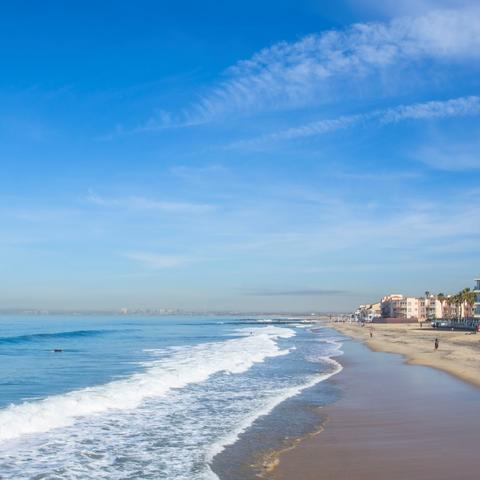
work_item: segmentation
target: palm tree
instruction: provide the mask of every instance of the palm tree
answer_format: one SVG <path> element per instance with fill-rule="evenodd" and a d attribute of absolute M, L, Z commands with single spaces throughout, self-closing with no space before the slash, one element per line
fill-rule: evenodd
<path fill-rule="evenodd" d="M 459 292 L 452 296 L 452 302 L 455 306 L 455 321 L 460 321 L 462 317 L 462 307 L 463 299 L 462 292 Z"/>
<path fill-rule="evenodd" d="M 451 303 L 455 305 L 455 315 L 458 320 L 462 320 L 467 318 L 468 307 L 472 307 L 475 302 L 475 296 L 468 287 L 463 289 L 459 292 L 451 297 Z"/>
<path fill-rule="evenodd" d="M 444 318 L 445 314 L 444 304 L 446 301 L 446 297 L 443 293 L 439 293 L 437 296 L 437 298 L 441 304 L 442 315 Z"/>
<path fill-rule="evenodd" d="M 462 294 L 463 292 L 463 302 L 464 302 L 466 306 L 470 307 L 469 310 L 470 310 L 470 312 L 474 305 L 476 300 L 476 296 L 474 292 L 469 288 L 468 287 L 463 289 Z"/>

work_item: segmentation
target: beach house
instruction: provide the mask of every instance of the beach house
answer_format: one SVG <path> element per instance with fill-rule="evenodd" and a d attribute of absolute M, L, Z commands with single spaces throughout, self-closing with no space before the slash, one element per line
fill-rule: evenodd
<path fill-rule="evenodd" d="M 366 304 L 360 305 L 354 313 L 353 317 L 354 317 L 355 321 L 362 322 L 371 322 L 381 317 L 381 306 L 380 302 L 372 304 Z"/>

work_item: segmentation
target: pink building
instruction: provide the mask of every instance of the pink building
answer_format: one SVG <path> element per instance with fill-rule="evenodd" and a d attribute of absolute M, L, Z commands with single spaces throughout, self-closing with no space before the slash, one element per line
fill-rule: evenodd
<path fill-rule="evenodd" d="M 406 321 L 420 321 L 420 314 L 421 310 L 420 305 L 420 299 L 414 297 L 410 297 L 399 294 L 391 294 L 382 298 L 381 305 L 382 318 L 400 319 Z"/>

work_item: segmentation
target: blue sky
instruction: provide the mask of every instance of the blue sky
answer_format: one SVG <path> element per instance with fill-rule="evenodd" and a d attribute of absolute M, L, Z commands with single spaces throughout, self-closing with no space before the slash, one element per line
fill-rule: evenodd
<path fill-rule="evenodd" d="M 96 309 L 153 308 L 344 311 L 389 292 L 455 291 L 470 284 L 479 273 L 480 121 L 480 11 L 475 1 L 384 1 L 380 8 L 374 0 L 245 2 L 53 1 L 18 1 L 0 6 L 0 156 L 1 166 L 0 215 L 0 307 Z"/>

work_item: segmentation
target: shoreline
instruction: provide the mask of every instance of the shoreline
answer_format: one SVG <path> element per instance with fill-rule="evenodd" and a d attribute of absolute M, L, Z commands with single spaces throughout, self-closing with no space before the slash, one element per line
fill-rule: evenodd
<path fill-rule="evenodd" d="M 274 469 L 277 463 L 278 453 L 294 448 L 302 438 L 308 437 L 311 433 L 322 429 L 325 418 L 322 411 L 324 406 L 337 400 L 340 394 L 337 389 L 327 382 L 343 368 L 337 357 L 342 343 L 334 341 L 341 336 L 331 329 L 321 329 L 313 334 L 311 328 L 299 329 L 295 337 L 295 348 L 290 348 L 290 355 L 282 355 L 280 360 L 271 362 L 272 374 L 282 380 L 282 387 L 274 397 L 274 405 L 265 412 L 257 412 L 255 420 L 235 441 L 226 446 L 209 463 L 212 470 L 220 479 L 237 480 L 251 480 L 262 478 Z"/>
<path fill-rule="evenodd" d="M 314 431 L 308 433 L 301 437 L 290 439 L 290 442 L 278 450 L 274 450 L 262 455 L 258 461 L 253 466 L 257 472 L 256 477 L 262 479 L 270 479 L 280 464 L 281 457 L 287 453 L 299 447 L 304 442 L 321 434 L 325 429 L 328 422 L 328 418 L 326 418 L 321 425 L 317 427 Z"/>
<path fill-rule="evenodd" d="M 480 470 L 480 462 L 476 448 L 480 423 L 476 406 L 480 400 L 480 392 L 477 388 L 441 371 L 424 366 L 409 366 L 400 355 L 372 351 L 358 341 L 345 339 L 344 370 L 329 380 L 340 388 L 343 394 L 340 400 L 321 409 L 327 418 L 323 430 L 319 433 L 302 438 L 294 448 L 278 453 L 278 467 L 263 477 L 274 480 L 336 480 L 346 478 L 353 480 L 378 480 L 386 478 L 397 480 L 412 478 L 416 480 L 450 479 L 475 480 Z"/>
<path fill-rule="evenodd" d="M 352 323 L 330 323 L 328 326 L 345 335 L 361 342 L 368 346 L 373 352 L 384 352 L 400 354 L 404 357 L 407 364 L 414 365 L 420 365 L 438 369 L 475 386 L 480 388 L 480 335 L 467 333 L 462 331 L 439 330 L 428 327 L 421 328 L 418 323 L 406 324 L 367 324 L 363 327 Z M 433 346 L 435 338 L 439 338 L 440 346 L 435 352 Z M 370 338 L 371 329 L 374 337 Z"/>

